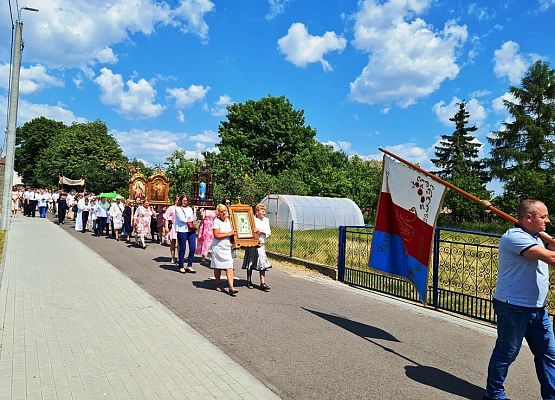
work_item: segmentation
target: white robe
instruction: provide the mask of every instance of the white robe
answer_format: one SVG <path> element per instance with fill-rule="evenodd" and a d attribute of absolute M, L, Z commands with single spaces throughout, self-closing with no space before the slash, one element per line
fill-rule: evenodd
<path fill-rule="evenodd" d="M 82 212 L 85 205 L 84 199 L 82 197 L 77 203 L 77 209 L 78 209 L 75 219 L 75 230 L 79 231 L 83 231 L 82 216 Z"/>
<path fill-rule="evenodd" d="M 121 202 L 119 206 L 116 202 L 113 202 L 110 207 L 109 211 L 110 219 L 113 221 L 114 229 L 118 230 L 122 228 L 123 224 L 123 212 L 124 206 Z"/>

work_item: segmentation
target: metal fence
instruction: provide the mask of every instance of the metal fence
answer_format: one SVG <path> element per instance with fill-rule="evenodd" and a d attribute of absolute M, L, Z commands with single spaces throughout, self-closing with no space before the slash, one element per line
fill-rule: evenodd
<path fill-rule="evenodd" d="M 428 304 L 434 308 L 441 309 L 489 322 L 496 322 L 491 299 L 497 277 L 499 235 L 445 228 L 437 228 L 434 235 L 432 267 L 430 271 L 428 285 Z M 338 228 L 329 228 L 302 230 L 292 224 L 286 227 L 272 227 L 272 236 L 267 244 L 268 250 L 315 263 L 337 268 L 340 281 L 417 302 L 421 300 L 412 284 L 403 279 L 369 268 L 368 263 L 373 232 L 373 226 L 342 226 Z M 547 307 L 552 316 L 555 311 L 555 288 L 550 286 Z"/>
<path fill-rule="evenodd" d="M 315 230 L 313 224 L 309 225 L 295 224 L 293 220 L 290 224 L 281 225 L 277 224 L 271 226 L 272 233 L 266 244 L 266 249 L 269 251 L 282 254 L 291 257 L 299 258 L 313 263 L 326 265 L 336 269 L 338 261 L 338 231 L 336 227 L 316 227 Z"/>

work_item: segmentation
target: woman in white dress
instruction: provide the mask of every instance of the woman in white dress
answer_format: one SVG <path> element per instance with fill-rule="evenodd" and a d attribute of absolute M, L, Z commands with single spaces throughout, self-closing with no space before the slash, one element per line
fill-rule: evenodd
<path fill-rule="evenodd" d="M 123 214 L 124 206 L 120 198 L 116 198 L 116 199 L 111 205 L 109 211 L 110 218 L 113 223 L 113 229 L 115 234 L 115 238 L 118 242 L 120 239 L 120 233 L 123 226 Z"/>
<path fill-rule="evenodd" d="M 232 248 L 231 239 L 236 232 L 232 228 L 231 223 L 228 217 L 228 210 L 225 205 L 219 204 L 216 208 L 217 218 L 214 220 L 213 229 L 214 240 L 212 241 L 211 248 L 212 257 L 211 261 L 210 268 L 214 269 L 214 275 L 216 282 L 216 290 L 222 293 L 221 283 L 220 279 L 222 270 L 225 270 L 228 284 L 228 294 L 235 297 L 238 292 L 234 287 L 234 278 Z"/>
<path fill-rule="evenodd" d="M 83 208 L 85 204 L 84 202 L 84 198 L 79 194 L 75 197 L 77 207 L 77 211 L 75 214 L 75 230 L 80 232 L 83 231 L 82 214 Z"/>

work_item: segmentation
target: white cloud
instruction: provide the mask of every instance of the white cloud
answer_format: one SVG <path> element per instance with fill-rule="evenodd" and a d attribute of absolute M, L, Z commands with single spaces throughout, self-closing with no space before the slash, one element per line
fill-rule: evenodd
<path fill-rule="evenodd" d="M 73 82 L 77 88 L 82 89 L 83 79 L 82 75 L 80 74 L 77 75 L 72 78 L 72 80 Z"/>
<path fill-rule="evenodd" d="M 208 34 L 209 28 L 204 19 L 205 14 L 213 11 L 215 6 L 213 2 L 209 0 L 181 0 L 180 6 L 172 12 L 172 14 L 181 18 L 183 22 L 179 24 L 182 31 L 188 33 L 192 33 L 200 37 L 205 42 L 208 38 Z"/>
<path fill-rule="evenodd" d="M 23 66 L 20 70 L 19 90 L 21 94 L 28 94 L 36 92 L 45 88 L 46 87 L 64 87 L 63 82 L 59 79 L 49 74 L 45 66 L 39 64 L 27 68 Z M 0 84 L 0 88 L 8 89 L 10 77 L 10 64 L 6 63 L 7 64 L 0 64 Z"/>
<path fill-rule="evenodd" d="M 151 130 L 133 129 L 127 131 L 114 130 L 110 132 L 117 140 L 119 144 L 128 158 L 136 158 L 148 161 L 151 166 L 160 163 L 164 163 L 167 157 L 177 150 L 183 151 L 186 158 L 197 159 L 203 159 L 202 152 L 206 151 L 213 152 L 217 150 L 213 145 L 220 141 L 217 133 L 207 130 L 200 134 L 191 135 L 184 132 L 176 132 L 155 129 Z"/>
<path fill-rule="evenodd" d="M 495 17 L 495 12 L 491 11 L 486 7 L 481 7 L 476 3 L 472 3 L 468 5 L 468 14 L 474 16 L 480 21 L 484 21 L 492 19 Z"/>
<path fill-rule="evenodd" d="M 482 49 L 481 40 L 479 36 L 475 35 L 473 35 L 470 41 L 471 43 L 471 48 L 468 52 L 468 61 L 469 63 L 473 63 L 475 58 L 476 58 Z"/>
<path fill-rule="evenodd" d="M 101 98 L 102 103 L 115 106 L 117 112 L 128 117 L 149 118 L 159 116 L 163 110 L 163 106 L 155 103 L 156 93 L 155 89 L 149 82 L 142 78 L 136 82 L 131 79 L 124 84 L 122 75 L 113 73 L 109 68 L 102 68 L 99 76 L 94 79 L 102 91 Z M 127 90 L 124 86 L 127 85 Z"/>
<path fill-rule="evenodd" d="M 54 106 L 47 104 L 39 104 L 33 103 L 20 99 L 18 105 L 18 117 L 17 121 L 18 127 L 35 118 L 43 116 L 49 119 L 60 121 L 67 125 L 70 125 L 74 122 L 78 122 L 83 123 L 88 121 L 85 118 L 76 116 L 72 111 L 67 109 L 64 105 L 60 104 Z M 7 111 L 7 97 L 0 96 L 0 115 L 6 115 Z"/>
<path fill-rule="evenodd" d="M 554 5 L 555 5 L 555 0 L 539 0 L 539 7 L 540 11 L 544 12 L 546 11 Z"/>
<path fill-rule="evenodd" d="M 304 24 L 296 22 L 291 25 L 286 35 L 278 40 L 278 47 L 288 61 L 299 67 L 304 67 L 311 63 L 320 62 L 324 70 L 328 71 L 332 70 L 332 66 L 324 59 L 324 55 L 331 51 L 337 51 L 342 52 L 346 46 L 346 40 L 342 37 L 337 36 L 335 32 L 327 32 L 320 36 L 314 36 L 309 34 L 307 29 Z"/>
<path fill-rule="evenodd" d="M 470 93 L 470 97 L 478 98 L 490 95 L 492 92 L 489 90 L 486 89 L 482 90 L 477 90 Z"/>
<path fill-rule="evenodd" d="M 210 130 L 207 130 L 203 132 L 203 133 L 190 136 L 190 140 L 202 143 L 213 144 L 219 143 L 220 139 L 218 133 L 215 132 Z"/>
<path fill-rule="evenodd" d="M 178 116 L 177 118 L 179 122 L 184 123 L 185 121 L 185 117 L 182 111 L 180 110 L 178 110 Z"/>
<path fill-rule="evenodd" d="M 105 47 L 105 48 L 97 51 L 95 57 L 98 62 L 106 64 L 115 64 L 118 62 L 118 58 L 110 47 Z"/>
<path fill-rule="evenodd" d="M 505 99 L 506 100 L 510 102 L 518 104 L 518 101 L 511 92 L 507 92 L 502 95 L 496 98 L 492 101 L 492 108 L 496 114 L 506 114 L 508 113 L 507 109 L 504 104 Z"/>
<path fill-rule="evenodd" d="M 403 144 L 388 146 L 383 146 L 384 149 L 414 164 L 418 164 L 422 168 L 428 170 L 432 170 L 434 167 L 430 159 L 435 156 L 434 149 L 433 147 L 427 148 L 423 148 L 413 143 L 405 143 Z M 361 158 L 371 160 L 382 160 L 384 153 L 380 153 L 373 154 L 371 155 L 361 156 Z"/>
<path fill-rule="evenodd" d="M 207 85 L 206 87 L 199 85 L 190 85 L 188 89 L 180 88 L 167 88 L 166 91 L 169 95 L 175 99 L 176 103 L 176 107 L 181 109 L 186 108 L 192 106 L 196 102 L 203 100 L 210 89 Z"/>
<path fill-rule="evenodd" d="M 519 45 L 512 41 L 508 41 L 502 44 L 500 49 L 495 50 L 494 55 L 495 66 L 494 67 L 494 72 L 497 77 L 501 77 L 506 76 L 509 80 L 511 84 L 518 84 L 528 68 L 528 64 L 525 60 L 519 53 Z"/>
<path fill-rule="evenodd" d="M 327 141 L 325 142 L 321 142 L 325 145 L 333 146 L 331 147 L 336 151 L 344 151 L 346 154 L 350 150 L 352 145 L 350 142 L 344 141 Z"/>
<path fill-rule="evenodd" d="M 365 0 L 356 15 L 354 45 L 358 50 L 370 53 L 369 61 L 360 75 L 351 85 L 350 97 L 355 101 L 372 105 L 378 103 L 395 103 L 402 107 L 406 107 L 415 103 L 420 98 L 428 95 L 437 90 L 445 79 L 453 79 L 459 74 L 459 67 L 456 62 L 459 50 L 468 38 L 466 25 L 458 25 L 453 21 L 448 21 L 440 32 L 436 30 L 422 19 L 412 17 L 427 9 L 431 0 L 390 0 L 382 5 L 374 0 Z"/>
<path fill-rule="evenodd" d="M 284 12 L 285 8 L 285 7 L 289 1 L 290 0 L 268 0 L 269 6 L 270 8 L 268 14 L 265 15 L 265 19 L 270 20 L 271 20 Z"/>
<path fill-rule="evenodd" d="M 454 127 L 454 123 L 448 119 L 452 118 L 459 110 L 459 104 L 463 101 L 457 97 L 453 97 L 448 105 L 443 100 L 433 105 L 433 110 L 439 120 L 444 126 Z M 476 125 L 480 127 L 487 116 L 487 112 L 484 106 L 476 98 L 471 98 L 469 101 L 465 102 L 465 109 L 470 115 L 468 121 L 468 126 Z"/>
<path fill-rule="evenodd" d="M 70 0 L 49 0 L 31 4 L 39 7 L 41 12 L 24 15 L 28 22 L 25 26 L 25 59 L 43 63 L 49 66 L 81 67 L 98 62 L 105 63 L 117 62 L 117 56 L 113 51 L 113 46 L 131 39 L 133 34 L 152 35 L 160 25 L 171 25 L 198 36 L 203 40 L 207 39 L 208 27 L 203 16 L 214 8 L 214 4 L 209 0 L 180 0 L 177 7 L 171 8 L 177 1 L 161 0 L 119 0 L 115 1 L 97 0 L 78 1 Z M 0 7 L 0 29 L 7 33 L 11 27 L 8 7 Z M 9 52 L 9 41 L 1 41 L 0 52 L 5 59 Z"/>
<path fill-rule="evenodd" d="M 149 130 L 133 129 L 129 131 L 123 131 L 113 130 L 110 132 L 117 140 L 119 144 L 128 158 L 141 158 L 151 161 L 155 164 L 163 161 L 176 150 L 180 150 L 180 146 L 178 145 L 178 141 L 187 136 L 184 134 L 161 130 Z"/>
<path fill-rule="evenodd" d="M 225 116 L 227 112 L 227 106 L 228 106 L 234 103 L 233 102 L 229 96 L 225 95 L 221 96 L 220 96 L 218 100 L 210 110 L 210 113 L 214 116 Z"/>

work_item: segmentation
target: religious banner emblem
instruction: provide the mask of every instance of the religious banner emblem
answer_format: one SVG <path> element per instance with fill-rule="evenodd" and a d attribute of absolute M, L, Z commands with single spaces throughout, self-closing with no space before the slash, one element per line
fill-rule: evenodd
<path fill-rule="evenodd" d="M 383 178 L 369 263 L 369 267 L 388 273 L 404 277 L 414 284 L 422 301 L 426 303 L 429 261 L 434 228 L 446 187 L 440 183 L 384 155 L 383 166 Z"/>

